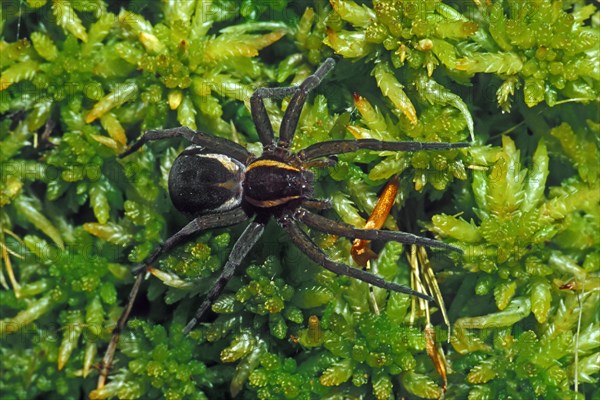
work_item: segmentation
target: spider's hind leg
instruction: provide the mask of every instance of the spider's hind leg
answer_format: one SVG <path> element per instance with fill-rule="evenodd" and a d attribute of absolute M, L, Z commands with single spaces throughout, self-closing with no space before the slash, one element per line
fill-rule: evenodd
<path fill-rule="evenodd" d="M 264 231 L 265 224 L 262 222 L 253 221 L 247 227 L 235 243 L 227 261 L 220 275 L 193 317 L 188 323 L 184 329 L 184 334 L 188 334 L 193 328 L 202 318 L 212 304 L 224 290 L 227 284 L 232 277 L 236 269 L 259 239 Z"/>
<path fill-rule="evenodd" d="M 170 237 L 162 244 L 155 248 L 148 258 L 142 263 L 133 268 L 132 272 L 136 274 L 142 271 L 156 261 L 159 257 L 187 239 L 192 235 L 202 231 L 235 225 L 248 219 L 248 216 L 242 208 L 236 208 L 221 213 L 205 214 L 194 219 L 181 229 Z"/>
<path fill-rule="evenodd" d="M 128 149 L 118 157 L 123 158 L 138 150 L 146 143 L 151 141 L 182 137 L 192 143 L 203 147 L 211 151 L 226 155 L 235 159 L 245 164 L 251 155 L 243 146 L 225 139 L 209 135 L 199 131 L 195 131 L 185 126 L 161 130 L 152 130 L 145 132 L 143 136 Z"/>
<path fill-rule="evenodd" d="M 138 274 L 134 284 L 128 296 L 128 302 L 118 320 L 117 324 L 113 330 L 110 341 L 100 365 L 100 370 L 97 385 L 97 389 L 101 389 L 105 385 L 108 374 L 112 364 L 121 333 L 127 321 L 140 288 L 144 274 Z"/>
<path fill-rule="evenodd" d="M 248 219 L 248 215 L 241 208 L 237 208 L 220 214 L 208 214 L 200 216 L 193 220 L 155 249 L 151 255 L 141 264 L 133 268 L 132 272 L 137 275 L 134 285 L 129 294 L 127 304 L 123 310 L 113 331 L 112 336 L 102 361 L 97 386 L 98 389 L 102 388 L 106 381 L 110 368 L 112 364 L 119 340 L 120 334 L 124 328 L 136 298 L 144 275 L 143 271 L 151 264 L 156 261 L 158 257 L 184 241 L 190 236 L 201 231 L 216 228 L 234 225 Z"/>

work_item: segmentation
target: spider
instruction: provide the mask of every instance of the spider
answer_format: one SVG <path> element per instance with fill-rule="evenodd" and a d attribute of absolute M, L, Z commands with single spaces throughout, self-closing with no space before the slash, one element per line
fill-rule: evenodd
<path fill-rule="evenodd" d="M 336 274 L 349 276 L 378 287 L 415 296 L 432 301 L 432 297 L 396 283 L 387 281 L 373 273 L 331 260 L 307 235 L 300 225 L 330 234 L 356 239 L 396 241 L 407 244 L 415 244 L 462 252 L 462 250 L 439 241 L 403 232 L 361 229 L 323 217 L 308 208 L 323 210 L 332 207 L 328 201 L 313 198 L 313 175 L 309 167 L 330 165 L 334 155 L 365 149 L 380 151 L 401 151 L 440 150 L 467 147 L 469 143 L 386 142 L 372 139 L 336 140 L 314 144 L 296 153 L 290 150 L 301 111 L 309 93 L 316 88 L 335 65 L 335 61 L 329 57 L 299 86 L 257 89 L 250 98 L 251 112 L 263 149 L 262 156 L 257 158 L 239 144 L 184 127 L 148 131 L 119 157 L 125 157 L 141 148 L 146 142 L 178 137 L 186 138 L 192 145 L 179 154 L 170 170 L 168 188 L 172 202 L 179 211 L 196 217 L 154 250 L 144 262 L 132 270 L 138 276 L 129 296 L 129 301 L 118 321 L 103 360 L 98 386 L 103 387 L 117 344 L 119 333 L 123 328 L 139 289 L 144 271 L 162 255 L 194 234 L 205 230 L 235 225 L 250 220 L 249 224 L 235 243 L 219 277 L 184 330 L 188 334 L 222 292 L 235 271 L 261 236 L 269 219 L 274 218 L 296 246 L 311 260 Z M 275 139 L 272 126 L 264 104 L 264 98 L 281 99 L 291 96 L 280 127 L 279 138 Z"/>

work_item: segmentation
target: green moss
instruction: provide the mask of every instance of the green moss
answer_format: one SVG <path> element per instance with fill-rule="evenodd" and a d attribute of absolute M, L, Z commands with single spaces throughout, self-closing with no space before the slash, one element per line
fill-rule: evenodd
<path fill-rule="evenodd" d="M 446 389 L 445 398 L 595 398 L 600 362 L 599 311 L 600 231 L 598 23 L 598 5 L 578 1 L 414 2 L 392 0 L 234 1 L 230 0 L 126 3 L 119 9 L 101 0 L 87 1 L 26 1 L 2 6 L 0 50 L 0 249 L 1 253 L 0 392 L 3 398 L 155 398 L 217 398 L 227 391 L 242 398 L 439 398 Z M 168 170 L 185 144 L 181 139 L 152 144 L 122 160 L 116 157 L 146 129 L 184 125 L 232 140 L 260 153 L 247 102 L 255 87 L 296 85 L 332 54 L 340 56 L 334 69 L 303 110 L 293 148 L 295 152 L 317 142 L 346 138 L 431 141 L 474 141 L 468 150 L 403 153 L 362 151 L 339 156 L 336 167 L 315 169 L 318 195 L 334 201 L 329 216 L 362 227 L 387 179 L 401 173 L 399 193 L 385 228 L 418 232 L 418 226 L 466 252 L 462 255 L 428 251 L 451 322 L 450 345 L 440 314 L 405 295 L 387 292 L 327 271 L 309 262 L 273 223 L 212 308 L 213 315 L 185 337 L 181 331 L 222 267 L 242 227 L 205 232 L 159 259 L 121 339 L 107 385 L 95 391 L 99 364 L 132 282 L 130 267 L 145 260 L 155 247 L 187 221 L 167 200 Z M 370 268 L 387 279 L 408 285 L 415 262 L 398 243 L 385 243 Z M 431 322 L 448 362 L 447 386 L 431 359 L 423 327 Z M 313 232 L 314 240 L 336 261 L 349 262 L 350 241 Z M 287 100 L 266 104 L 277 132 Z"/>

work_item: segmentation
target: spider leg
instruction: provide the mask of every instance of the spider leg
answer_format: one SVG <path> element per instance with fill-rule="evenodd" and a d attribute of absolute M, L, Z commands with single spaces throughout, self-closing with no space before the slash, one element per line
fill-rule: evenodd
<path fill-rule="evenodd" d="M 250 99 L 251 112 L 253 120 L 259 136 L 259 138 L 264 147 L 272 145 L 274 141 L 273 129 L 264 104 L 264 99 L 269 98 L 278 100 L 293 94 L 299 89 L 299 86 L 293 86 L 289 87 L 265 88 L 258 88 L 252 95 Z"/>
<path fill-rule="evenodd" d="M 371 240 L 381 240 L 394 241 L 406 244 L 413 244 L 450 250 L 463 253 L 462 249 L 452 246 L 440 241 L 400 231 L 392 231 L 372 229 L 360 229 L 345 223 L 332 220 L 312 212 L 301 207 L 294 216 L 309 227 L 327 233 L 352 238 Z"/>
<path fill-rule="evenodd" d="M 185 240 L 189 236 L 200 231 L 234 225 L 248 219 L 248 215 L 239 207 L 222 213 L 206 214 L 196 218 L 190 222 L 181 229 L 166 240 L 163 244 L 158 246 L 143 263 L 138 265 L 132 269 L 133 274 L 137 274 L 156 261 L 162 254 L 167 252 Z"/>
<path fill-rule="evenodd" d="M 118 157 L 123 158 L 136 151 L 143 146 L 146 142 L 178 137 L 182 137 L 194 144 L 204 147 L 208 149 L 231 157 L 245 164 L 251 155 L 244 147 L 238 144 L 222 138 L 212 136 L 199 131 L 195 131 L 185 126 L 162 130 L 152 130 L 145 132 L 143 136 L 128 149 Z"/>
<path fill-rule="evenodd" d="M 289 235 L 293 243 L 313 261 L 327 269 L 337 274 L 351 277 L 381 288 L 416 296 L 431 301 L 435 301 L 431 296 L 421 293 L 403 285 L 387 281 L 381 277 L 371 273 L 342 263 L 336 262 L 328 258 L 326 254 L 310 239 L 306 233 L 302 231 L 295 221 L 288 215 L 284 215 L 277 220 L 283 228 Z"/>
<path fill-rule="evenodd" d="M 325 76 L 334 68 L 335 62 L 333 58 L 327 58 L 317 69 L 315 72 L 304 80 L 292 97 L 287 108 L 281 123 L 279 141 L 279 146 L 287 148 L 293 140 L 294 135 L 302 109 L 309 93 L 317 87 Z"/>
<path fill-rule="evenodd" d="M 332 156 L 331 157 L 315 159 L 310 160 L 303 163 L 304 164 L 304 168 L 317 168 L 322 169 L 335 166 L 337 163 L 337 158 Z"/>
<path fill-rule="evenodd" d="M 264 230 L 265 223 L 252 221 L 237 240 L 221 273 L 214 285 L 208 293 L 205 299 L 197 310 L 194 316 L 188 323 L 184 329 L 184 334 L 188 334 L 201 319 L 208 310 L 211 305 L 220 295 L 235 272 L 236 267 L 240 264 L 248 253 L 260 238 Z"/>
<path fill-rule="evenodd" d="M 131 290 L 128 296 L 128 300 L 127 304 L 119 318 L 115 327 L 112 333 L 111 339 L 101 362 L 99 375 L 97 385 L 97 390 L 103 387 L 105 383 L 114 358 L 114 356 L 119 340 L 120 334 L 128 318 L 140 288 L 144 274 L 138 274 Z"/>
<path fill-rule="evenodd" d="M 248 219 L 247 215 L 240 207 L 226 212 L 218 214 L 209 214 L 203 215 L 193 220 L 155 249 L 151 255 L 141 264 L 133 268 L 132 272 L 137 275 L 135 282 L 129 294 L 127 304 L 119 318 L 117 324 L 113 330 L 111 340 L 103 358 L 100 370 L 97 387 L 99 388 L 103 387 L 113 360 L 120 334 L 124 327 L 132 308 L 138 293 L 144 274 L 139 273 L 151 264 L 162 254 L 168 251 L 181 242 L 189 236 L 200 231 L 205 230 L 233 225 Z"/>
<path fill-rule="evenodd" d="M 432 150 L 445 150 L 457 148 L 462 148 L 471 146 L 471 144 L 466 142 L 455 143 L 433 142 L 387 142 L 374 139 L 362 139 L 352 140 L 336 140 L 313 144 L 297 153 L 302 160 L 311 160 L 322 157 L 345 153 L 354 152 L 360 149 L 365 149 L 377 151 L 409 151 Z"/>
<path fill-rule="evenodd" d="M 332 208 L 332 204 L 330 200 L 326 199 L 325 200 L 321 199 L 314 199 L 310 198 L 312 199 L 306 199 L 302 201 L 303 205 L 314 209 L 323 210 L 331 209 Z"/>

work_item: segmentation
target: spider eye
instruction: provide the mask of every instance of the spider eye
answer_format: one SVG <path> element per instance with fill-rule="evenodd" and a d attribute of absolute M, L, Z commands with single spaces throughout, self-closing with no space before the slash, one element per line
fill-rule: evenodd
<path fill-rule="evenodd" d="M 208 154 L 185 152 L 178 156 L 174 162 L 169 175 L 169 193 L 174 206 L 180 211 L 193 214 L 200 214 L 208 212 L 215 212 L 228 210 L 240 205 L 242 196 L 242 183 L 244 176 L 244 166 L 238 161 L 230 157 L 220 154 Z"/>

